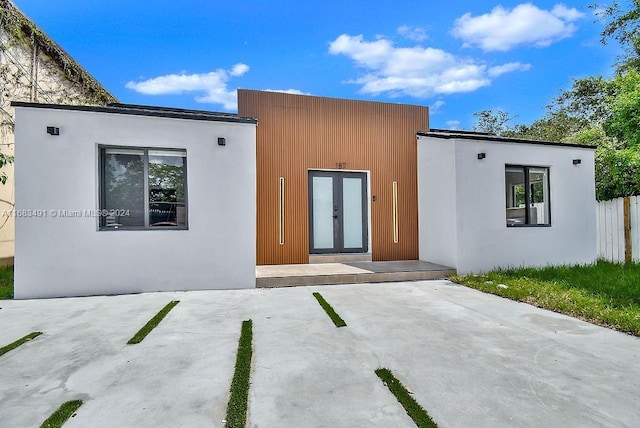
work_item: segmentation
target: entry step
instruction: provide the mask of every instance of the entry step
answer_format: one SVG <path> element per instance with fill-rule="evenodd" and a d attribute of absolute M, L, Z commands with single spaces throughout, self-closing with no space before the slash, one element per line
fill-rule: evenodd
<path fill-rule="evenodd" d="M 440 279 L 456 273 L 455 269 L 440 265 L 423 261 L 404 261 L 370 262 L 308 264 L 256 266 L 256 287 L 261 288 L 296 286 L 388 282 L 428 280 L 433 279 Z"/>
<path fill-rule="evenodd" d="M 309 264 L 336 263 L 361 262 L 372 262 L 372 257 L 370 253 L 362 253 L 348 254 L 343 253 L 339 254 L 309 254 Z"/>

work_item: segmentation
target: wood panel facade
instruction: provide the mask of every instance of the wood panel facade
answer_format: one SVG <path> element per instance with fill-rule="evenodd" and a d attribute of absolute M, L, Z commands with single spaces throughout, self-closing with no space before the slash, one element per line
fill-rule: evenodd
<path fill-rule="evenodd" d="M 429 131 L 428 108 L 420 106 L 329 98 L 250 90 L 238 90 L 238 112 L 240 116 L 257 118 L 257 265 L 274 264 L 309 263 L 309 170 L 331 170 L 364 171 L 368 173 L 370 222 L 369 230 L 370 250 L 373 260 L 418 260 L 417 144 L 416 131 Z M 394 182 L 396 183 L 397 215 L 394 211 Z"/>

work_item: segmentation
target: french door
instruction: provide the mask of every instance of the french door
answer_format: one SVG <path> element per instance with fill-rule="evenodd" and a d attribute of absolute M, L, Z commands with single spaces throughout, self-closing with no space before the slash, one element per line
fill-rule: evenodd
<path fill-rule="evenodd" d="M 309 204 L 310 254 L 335 253 L 366 253 L 368 249 L 368 238 L 367 185 L 366 172 L 309 171 Z"/>

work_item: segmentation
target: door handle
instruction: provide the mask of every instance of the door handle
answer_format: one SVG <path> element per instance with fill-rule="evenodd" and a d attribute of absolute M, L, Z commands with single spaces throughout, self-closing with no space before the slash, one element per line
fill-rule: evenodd
<path fill-rule="evenodd" d="M 336 219 L 339 217 L 336 215 L 334 215 L 333 218 Z"/>

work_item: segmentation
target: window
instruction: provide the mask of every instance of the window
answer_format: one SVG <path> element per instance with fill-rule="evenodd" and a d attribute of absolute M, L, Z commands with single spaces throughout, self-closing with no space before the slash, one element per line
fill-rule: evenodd
<path fill-rule="evenodd" d="M 508 227 L 521 226 L 550 226 L 549 185 L 549 168 L 545 167 L 507 165 L 505 169 L 506 209 L 506 223 Z"/>
<path fill-rule="evenodd" d="M 141 148 L 102 147 L 100 151 L 100 227 L 104 229 L 147 229 L 172 228 L 187 229 L 186 178 L 186 150 L 161 150 Z"/>

